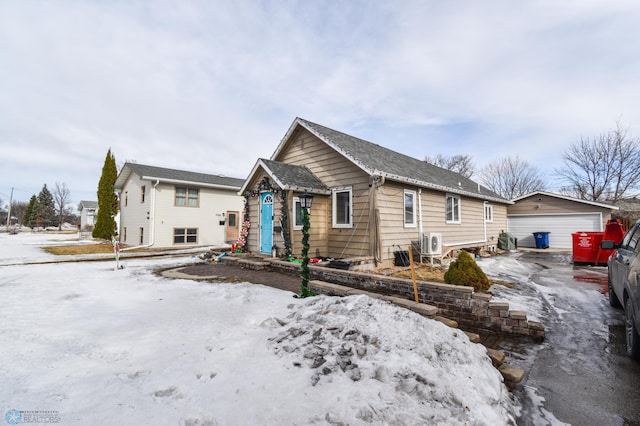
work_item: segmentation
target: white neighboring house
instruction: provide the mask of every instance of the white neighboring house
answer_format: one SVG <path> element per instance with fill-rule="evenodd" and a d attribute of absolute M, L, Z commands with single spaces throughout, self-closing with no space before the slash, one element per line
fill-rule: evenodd
<path fill-rule="evenodd" d="M 78 210 L 81 214 L 80 219 L 81 230 L 85 230 L 85 227 L 92 227 L 95 225 L 98 206 L 97 201 L 90 201 L 82 200 L 78 206 Z"/>
<path fill-rule="evenodd" d="M 118 176 L 114 186 L 119 198 L 120 223 L 119 227 L 120 243 L 130 246 L 141 246 L 159 248 L 193 245 L 198 246 L 221 246 L 235 242 L 239 234 L 244 198 L 237 193 L 244 183 L 244 179 L 157 167 L 126 162 Z"/>

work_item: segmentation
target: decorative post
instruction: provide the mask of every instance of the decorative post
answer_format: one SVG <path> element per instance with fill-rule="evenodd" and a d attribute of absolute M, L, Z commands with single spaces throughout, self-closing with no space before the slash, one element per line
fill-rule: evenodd
<path fill-rule="evenodd" d="M 114 250 L 115 261 L 116 261 L 115 265 L 115 269 L 113 269 L 117 271 L 119 269 L 119 265 L 120 249 L 119 243 L 116 239 L 115 236 L 112 236 L 112 243 Z"/>
<path fill-rule="evenodd" d="M 301 276 L 302 280 L 301 285 L 301 298 L 305 298 L 313 295 L 308 286 L 310 276 L 309 269 L 309 255 L 308 257 L 309 245 L 310 211 L 313 199 L 313 195 L 306 193 L 299 197 L 303 214 L 303 226 L 302 231 L 303 235 L 302 242 L 302 259 L 303 257 L 301 272 Z"/>

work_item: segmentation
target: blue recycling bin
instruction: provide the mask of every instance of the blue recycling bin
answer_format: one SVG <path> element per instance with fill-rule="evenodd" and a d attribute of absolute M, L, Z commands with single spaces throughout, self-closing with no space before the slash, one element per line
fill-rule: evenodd
<path fill-rule="evenodd" d="M 533 233 L 535 240 L 537 249 L 544 249 L 549 248 L 549 236 L 550 232 L 535 232 Z"/>

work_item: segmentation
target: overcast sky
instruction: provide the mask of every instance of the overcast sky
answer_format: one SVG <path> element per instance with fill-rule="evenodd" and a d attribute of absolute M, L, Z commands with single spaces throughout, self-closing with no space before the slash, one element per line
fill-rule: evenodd
<path fill-rule="evenodd" d="M 593 137 L 614 127 L 619 120 L 634 136 L 640 136 L 640 4 L 637 0 L 501 1 L 345 1 L 63 1 L 0 0 L 0 198 L 6 203 L 13 187 L 15 200 L 26 201 L 46 184 L 52 190 L 56 182 L 68 184 L 74 206 L 81 200 L 97 200 L 96 191 L 107 151 L 110 147 L 119 167 L 128 162 L 245 178 L 259 157 L 269 158 L 297 116 L 421 159 L 428 155 L 469 154 L 478 168 L 500 157 L 517 155 L 546 174 L 551 188 L 558 185 L 553 175 L 569 145 L 582 137 Z"/>

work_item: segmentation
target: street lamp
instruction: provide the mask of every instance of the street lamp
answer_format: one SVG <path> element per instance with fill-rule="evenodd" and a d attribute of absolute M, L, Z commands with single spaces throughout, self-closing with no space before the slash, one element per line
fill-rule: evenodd
<path fill-rule="evenodd" d="M 309 279 L 310 275 L 309 270 L 309 259 L 308 255 L 309 247 L 309 243 L 310 213 L 309 213 L 313 200 L 313 195 L 305 192 L 304 194 L 299 197 L 303 216 L 303 224 L 302 231 L 303 235 L 302 242 L 302 256 L 303 258 L 301 274 L 302 281 L 301 286 L 301 293 L 300 297 L 304 298 L 312 295 L 308 287 Z"/>

